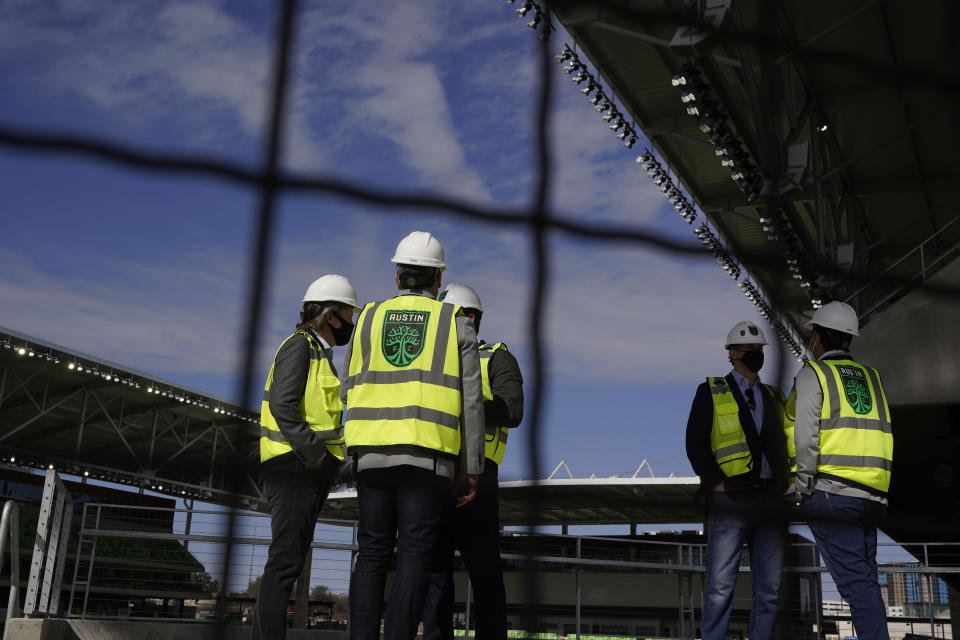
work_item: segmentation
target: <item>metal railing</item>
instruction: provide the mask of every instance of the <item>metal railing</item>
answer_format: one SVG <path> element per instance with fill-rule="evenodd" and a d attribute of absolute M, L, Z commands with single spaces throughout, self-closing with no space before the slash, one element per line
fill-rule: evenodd
<path fill-rule="evenodd" d="M 552 624 L 559 636 L 618 635 L 597 630 L 614 624 L 596 611 L 618 607 L 632 616 L 634 632 L 619 634 L 637 637 L 659 635 L 694 638 L 702 610 L 706 538 L 687 533 L 674 533 L 682 542 L 660 535 L 629 537 L 539 534 L 503 531 L 501 545 L 511 617 L 523 608 L 522 576 L 532 541 L 534 572 L 544 578 L 540 596 L 552 612 L 541 617 L 548 627 L 530 631 L 549 633 Z M 220 546 L 226 542 L 224 511 L 85 504 L 79 532 L 80 538 L 71 593 L 72 615 L 89 619 L 146 617 L 167 621 L 203 618 L 204 599 L 213 599 L 224 570 Z M 948 590 L 941 577 L 960 574 L 960 543 L 922 543 L 905 547 L 893 542 L 880 542 L 877 549 L 882 587 L 891 599 L 890 621 L 893 639 L 915 631 L 933 637 L 950 637 L 949 598 L 939 597 Z M 802 619 L 819 629 L 850 626 L 850 615 L 811 542 L 796 537 L 787 550 L 783 578 L 787 595 L 781 609 L 791 620 Z M 240 511 L 235 531 L 231 585 L 225 585 L 238 623 L 243 623 L 246 610 L 252 609 L 256 591 L 244 589 L 260 576 L 269 538 L 269 515 Z M 325 521 L 318 523 L 307 580 L 311 586 L 324 583 L 332 594 L 346 594 L 357 544 L 354 521 Z M 747 625 L 743 615 L 750 610 L 749 560 L 745 551 L 740 568 L 742 576 L 734 595 L 735 614 L 731 629 Z M 467 635 L 471 626 L 467 576 L 458 570 L 458 612 Z M 639 619 L 656 618 L 656 632 L 641 633 Z"/>
<path fill-rule="evenodd" d="M 931 271 L 955 253 L 960 257 L 960 239 L 954 238 L 952 242 L 947 239 L 950 233 L 960 230 L 960 225 L 955 226 L 960 220 L 960 216 L 953 219 L 879 273 L 874 278 L 847 297 L 845 301 L 859 309 L 861 318 L 867 317 L 884 306 L 912 284 L 913 280 L 925 281 Z M 879 300 L 862 300 L 862 295 L 869 289 L 880 287 Z M 930 245 L 945 239 L 945 245 L 932 255 Z M 883 289 L 888 283 L 900 283 L 884 295 Z M 907 274 L 895 274 L 896 270 L 907 270 Z M 912 266 L 906 263 L 911 260 L 919 263 Z M 890 277 L 894 275 L 906 276 L 900 278 Z"/>

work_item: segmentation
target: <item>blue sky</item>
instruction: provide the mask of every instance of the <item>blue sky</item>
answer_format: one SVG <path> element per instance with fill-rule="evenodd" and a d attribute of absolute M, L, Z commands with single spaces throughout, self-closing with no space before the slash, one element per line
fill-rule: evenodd
<path fill-rule="evenodd" d="M 29 155 L 0 147 L 4 197 L 0 205 L 0 325 L 223 396 L 236 397 L 243 313 L 249 273 L 256 194 L 244 188 L 197 178 L 162 176 L 66 156 Z M 505 2 L 473 0 L 455 3 L 428 0 L 416 3 L 305 3 L 300 16 L 283 165 L 291 170 L 330 175 L 383 187 L 428 190 L 495 206 L 521 206 L 532 198 L 536 36 Z M 0 123 L 97 135 L 157 151 L 217 156 L 256 166 L 266 120 L 274 2 L 205 0 L 141 2 L 7 0 L 0 9 Z M 658 474 L 689 473 L 682 437 L 693 391 L 702 378 L 729 370 L 722 344 L 727 330 L 741 318 L 763 322 L 716 262 L 550 235 L 552 277 L 545 317 L 547 362 L 541 459 L 546 472 L 565 458 L 576 475 L 628 472 L 649 458 Z M 310 281 L 326 273 L 341 273 L 350 279 L 364 302 L 393 295 L 391 256 L 398 239 L 416 228 L 433 232 L 447 249 L 446 282 L 465 282 L 477 289 L 486 307 L 481 338 L 506 341 L 531 378 L 525 319 L 531 308 L 531 241 L 526 231 L 456 220 L 427 211 L 376 209 L 334 197 L 285 196 L 279 199 L 277 232 L 259 350 L 258 387 L 263 383 L 273 351 L 296 322 L 299 300 Z M 549 200 L 559 215 L 582 223 L 625 224 L 695 244 L 696 238 L 634 161 L 644 142 L 626 150 L 556 65 L 551 137 L 557 174 Z M 525 438 L 515 434 L 503 465 L 504 477 L 525 477 Z M 554 50 L 573 41 L 560 29 L 551 41 Z"/>

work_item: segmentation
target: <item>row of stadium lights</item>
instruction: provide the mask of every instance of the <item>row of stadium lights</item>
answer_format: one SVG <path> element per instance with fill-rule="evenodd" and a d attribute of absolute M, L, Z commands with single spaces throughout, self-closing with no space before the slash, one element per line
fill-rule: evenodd
<path fill-rule="evenodd" d="M 533 0 L 525 0 L 516 11 L 517 15 L 524 19 L 531 18 L 526 24 L 527 27 L 538 32 L 538 39 L 543 40 L 549 39 L 550 33 L 555 30 L 549 17 L 548 12 Z M 517 0 L 507 0 L 507 4 L 514 4 Z"/>
<path fill-rule="evenodd" d="M 0 459 L 5 464 L 21 467 L 45 470 L 54 470 L 62 474 L 67 474 L 81 477 L 85 479 L 94 479 L 133 486 L 183 498 L 189 498 L 210 499 L 213 494 L 209 491 L 187 486 L 160 482 L 112 472 L 86 470 L 74 465 L 67 465 L 41 462 L 36 460 L 19 458 L 11 455 Z"/>
<path fill-rule="evenodd" d="M 174 399 L 186 405 L 190 405 L 205 409 L 211 409 L 213 413 L 240 419 L 252 423 L 259 423 L 259 415 L 244 415 L 219 405 L 215 406 L 208 405 L 202 398 L 196 398 L 170 388 L 163 389 L 157 384 L 149 383 L 146 389 L 146 393 Z M 66 368 L 71 372 L 82 373 L 101 378 L 106 381 L 141 389 L 141 385 L 129 374 L 124 377 L 112 370 L 101 372 L 98 366 L 93 366 L 83 363 L 75 358 L 67 364 Z M 51 351 L 42 352 L 26 343 L 19 346 L 14 345 L 9 339 L 3 342 L 4 348 L 11 349 L 20 356 L 35 358 L 59 364 L 61 360 Z"/>
<path fill-rule="evenodd" d="M 672 77 L 671 84 L 681 90 L 680 100 L 685 107 L 687 114 L 698 118 L 698 128 L 708 136 L 722 165 L 730 170 L 732 179 L 745 195 L 748 202 L 752 203 L 759 199 L 764 187 L 763 176 L 753 160 L 727 124 L 727 117 L 721 104 L 712 97 L 710 86 L 703 81 L 700 71 L 690 63 L 683 65 L 680 72 Z M 800 286 L 806 290 L 811 290 L 815 279 L 807 265 L 800 248 L 800 239 L 780 212 L 761 216 L 759 221 L 769 240 L 777 242 L 793 278 L 799 281 Z M 822 307 L 822 299 L 811 294 L 811 302 L 814 309 Z M 826 124 L 818 128 L 821 132 L 826 131 Z"/>
<path fill-rule="evenodd" d="M 692 67 L 685 67 L 685 71 L 690 73 L 690 90 L 685 91 L 680 99 L 687 105 L 687 114 L 701 116 L 700 129 L 709 134 L 723 165 L 731 169 L 731 177 L 744 192 L 749 202 L 753 202 L 759 197 L 762 184 L 762 176 L 736 138 L 726 126 L 726 117 L 718 102 L 705 99 L 703 92 L 709 89 L 702 81 L 698 85 L 693 79 Z M 559 64 L 567 64 L 563 69 L 569 76 L 576 72 L 570 81 L 577 86 L 584 85 L 580 90 L 627 149 L 632 149 L 639 137 L 634 123 L 629 123 L 599 80 L 569 45 L 565 44 L 563 50 L 553 58 Z M 670 177 L 669 171 L 662 166 L 650 149 L 646 149 L 636 160 L 678 213 L 689 225 L 697 218 L 696 209 Z M 746 278 L 736 284 L 761 316 L 765 318 L 796 359 L 802 360 L 803 350 L 793 335 L 780 320 L 777 313 L 766 301 L 756 285 Z M 735 282 L 741 277 L 741 267 L 707 223 L 703 222 L 693 230 L 703 246 L 711 250 L 721 267 Z M 805 288 L 810 286 L 810 279 L 799 275 L 799 253 L 796 249 L 797 236 L 783 225 L 773 225 L 773 220 L 760 219 L 769 238 L 793 243 L 786 253 L 791 270 Z M 516 12 L 522 17 L 533 8 L 540 20 L 532 21 L 526 25 L 533 29 L 544 20 L 545 12 L 534 2 L 528 2 Z M 688 83 L 686 74 L 679 74 L 672 79 L 673 86 L 683 86 Z M 821 300 L 813 300 L 814 308 L 820 306 Z M 694 88 L 702 92 L 699 97 Z"/>

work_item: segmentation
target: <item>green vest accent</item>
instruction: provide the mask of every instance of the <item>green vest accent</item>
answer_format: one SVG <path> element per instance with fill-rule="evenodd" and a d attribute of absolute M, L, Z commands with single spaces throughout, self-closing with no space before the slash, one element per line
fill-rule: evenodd
<path fill-rule="evenodd" d="M 795 477 L 797 467 L 796 460 L 795 426 L 796 408 L 796 386 L 794 382 L 794 386 L 786 400 L 784 411 L 784 427 L 789 468 L 788 479 L 792 482 Z"/>
<path fill-rule="evenodd" d="M 460 452 L 461 374 L 455 315 L 462 312 L 460 307 L 417 295 L 403 295 L 386 301 L 367 304 L 360 315 L 352 344 L 350 366 L 345 383 L 347 390 L 347 408 L 345 420 L 345 435 L 348 449 L 385 447 L 397 445 L 413 446 L 454 456 Z"/>
<path fill-rule="evenodd" d="M 327 450 L 337 458 L 343 461 L 343 430 L 341 426 L 342 404 L 339 397 L 340 383 L 321 347 L 306 330 L 298 330 L 286 339 L 281 345 L 298 335 L 305 336 L 309 345 L 310 361 L 304 393 L 299 404 L 300 411 L 311 430 L 320 433 Z M 269 372 L 261 405 L 260 458 L 262 462 L 291 451 L 292 447 L 284 438 L 270 410 L 269 396 L 274 374 L 275 361 Z"/>
<path fill-rule="evenodd" d="M 509 429 L 505 427 L 487 427 L 485 438 L 485 457 L 499 465 L 504 458 Z M 479 345 L 483 396 L 485 401 L 492 401 L 494 398 L 489 376 L 489 361 L 496 351 L 500 349 L 507 350 L 506 346 L 502 343 Z"/>
<path fill-rule="evenodd" d="M 713 422 L 710 437 L 711 448 L 715 458 L 721 469 L 727 477 L 738 476 L 749 472 L 752 468 L 752 458 L 745 434 L 739 419 L 739 407 L 725 377 L 708 377 L 707 381 L 713 402 Z"/>
<path fill-rule="evenodd" d="M 823 394 L 820 418 L 818 474 L 885 494 L 889 488 L 893 456 L 893 438 L 891 421 L 886 397 L 877 370 L 847 359 L 838 360 L 809 361 L 805 364 L 817 374 Z"/>

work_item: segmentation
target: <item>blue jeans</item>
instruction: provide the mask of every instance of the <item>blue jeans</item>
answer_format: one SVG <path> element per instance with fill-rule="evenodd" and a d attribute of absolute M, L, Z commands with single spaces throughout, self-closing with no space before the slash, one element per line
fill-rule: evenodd
<path fill-rule="evenodd" d="M 889 640 L 885 608 L 878 583 L 877 548 L 877 524 L 885 515 L 885 507 L 877 501 L 816 491 L 802 502 L 801 507 L 817 543 L 820 553 L 836 584 L 841 597 L 850 605 L 852 618 L 858 637 L 867 640 Z"/>
<path fill-rule="evenodd" d="M 782 565 L 785 527 L 784 522 L 772 514 L 777 513 L 776 497 L 766 492 L 758 490 L 738 492 L 713 492 L 708 498 L 708 518 L 706 562 L 706 582 L 701 627 L 703 640 L 724 640 L 727 636 L 729 622 L 733 607 L 733 594 L 739 571 L 740 559 L 744 543 L 748 546 L 750 557 L 752 596 L 750 626 L 747 634 L 750 640 L 767 640 L 773 637 L 774 623 L 778 609 L 778 597 Z"/>
<path fill-rule="evenodd" d="M 365 470 L 357 475 L 358 509 L 358 540 L 359 550 L 350 585 L 350 640 L 379 640 L 381 613 L 387 575 L 395 544 L 397 549 L 395 574 L 384 618 L 384 640 L 414 640 L 422 617 L 429 576 L 441 569 L 439 547 L 444 520 L 444 503 L 450 499 L 452 484 L 429 470 L 406 466 L 389 468 Z"/>

